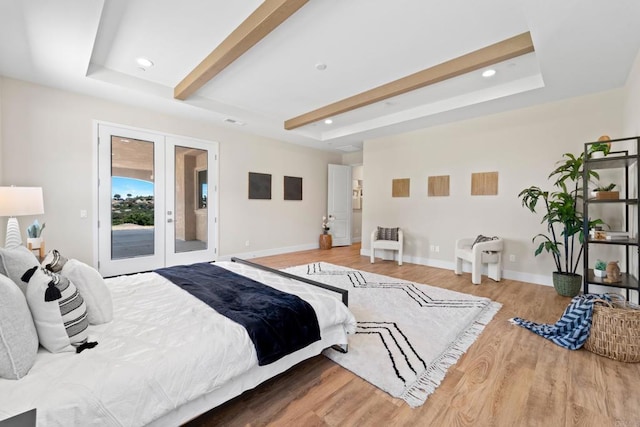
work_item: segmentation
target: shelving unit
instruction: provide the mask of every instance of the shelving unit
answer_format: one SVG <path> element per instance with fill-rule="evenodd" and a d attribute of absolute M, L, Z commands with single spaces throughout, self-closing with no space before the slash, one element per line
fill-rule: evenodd
<path fill-rule="evenodd" d="M 638 209 L 638 197 L 630 198 L 630 168 L 635 168 L 632 179 L 635 183 L 634 191 L 636 195 L 640 189 L 640 174 L 637 169 L 640 165 L 640 136 L 611 140 L 612 149 L 624 144 L 626 149 L 621 151 L 611 151 L 606 157 L 598 158 L 590 158 L 589 153 L 591 146 L 602 142 L 593 142 L 585 143 L 583 178 L 583 209 L 584 217 L 583 230 L 586 241 L 584 248 L 584 266 L 583 283 L 584 293 L 589 293 L 589 285 L 597 285 L 622 289 L 626 289 L 626 299 L 630 300 L 630 290 L 640 291 L 640 283 L 637 276 L 630 269 L 632 259 L 636 266 L 640 265 L 640 242 L 637 237 L 640 229 L 640 213 L 636 212 L 634 223 L 631 223 L 631 214 L 634 209 Z M 622 205 L 624 227 L 622 231 L 633 231 L 634 235 L 627 239 L 609 240 L 598 240 L 590 238 L 589 229 L 589 208 L 596 205 L 603 205 L 607 207 Z M 595 245 L 612 245 L 619 246 L 624 252 L 623 257 L 620 261 L 624 260 L 624 265 L 621 265 L 621 282 L 615 283 L 606 283 L 604 279 L 595 276 L 592 268 L 588 267 L 596 261 L 590 257 L 590 248 Z M 623 170 L 624 174 L 623 183 L 618 183 L 619 187 L 624 189 L 620 199 L 612 199 L 596 200 L 590 197 L 588 186 L 589 182 L 589 171 L 599 171 L 613 169 Z"/>

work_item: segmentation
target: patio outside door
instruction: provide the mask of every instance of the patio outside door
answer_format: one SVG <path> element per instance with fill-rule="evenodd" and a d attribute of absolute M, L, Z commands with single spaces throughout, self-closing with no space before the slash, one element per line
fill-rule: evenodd
<path fill-rule="evenodd" d="M 99 271 L 105 276 L 152 270 L 164 266 L 214 260 L 216 256 L 217 168 L 217 144 L 208 142 L 169 136 L 134 129 L 98 124 L 99 222 L 98 237 Z"/>

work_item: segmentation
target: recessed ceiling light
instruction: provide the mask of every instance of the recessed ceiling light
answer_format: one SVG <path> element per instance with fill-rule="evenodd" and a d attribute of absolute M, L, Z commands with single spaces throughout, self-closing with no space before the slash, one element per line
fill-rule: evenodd
<path fill-rule="evenodd" d="M 496 74 L 496 70 L 494 69 L 488 69 L 484 71 L 483 70 L 482 75 L 483 77 L 488 78 L 493 76 Z"/>
<path fill-rule="evenodd" d="M 315 65 L 316 69 L 321 71 L 326 70 L 327 66 L 327 65 L 323 63 L 319 63 Z"/>
<path fill-rule="evenodd" d="M 150 59 L 143 57 L 138 57 L 136 60 L 137 64 L 141 67 L 146 68 L 144 69 L 149 68 L 154 66 L 154 64 Z"/>
<path fill-rule="evenodd" d="M 328 119 L 324 120 L 324 123 L 328 125 L 332 124 L 333 122 L 333 120 L 331 119 Z"/>

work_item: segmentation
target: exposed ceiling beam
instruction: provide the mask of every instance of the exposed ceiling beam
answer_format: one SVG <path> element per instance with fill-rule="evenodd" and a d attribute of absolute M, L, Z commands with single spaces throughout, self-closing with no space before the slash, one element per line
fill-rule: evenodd
<path fill-rule="evenodd" d="M 186 99 L 271 32 L 310 0 L 266 0 L 246 19 L 217 47 L 197 66 L 174 88 L 174 98 L 182 100 Z"/>
<path fill-rule="evenodd" d="M 494 64 L 535 51 L 529 31 L 445 62 L 391 82 L 341 100 L 285 121 L 284 128 L 290 130 L 353 110 L 433 84 Z"/>

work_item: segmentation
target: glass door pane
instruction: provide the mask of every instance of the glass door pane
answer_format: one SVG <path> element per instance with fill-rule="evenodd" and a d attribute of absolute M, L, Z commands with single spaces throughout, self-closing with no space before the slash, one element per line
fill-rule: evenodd
<path fill-rule="evenodd" d="M 154 254 L 154 152 L 154 143 L 118 136 L 111 136 L 111 191 L 112 195 L 111 218 L 111 259 L 118 259 L 145 256 Z"/>
<path fill-rule="evenodd" d="M 207 182 L 208 160 L 206 150 L 180 146 L 174 146 L 174 161 L 175 175 L 174 180 L 175 196 L 174 235 L 174 249 L 175 253 L 206 250 L 208 239 Z"/>
<path fill-rule="evenodd" d="M 217 205 L 216 201 L 217 157 L 217 144 L 193 139 L 167 136 L 166 140 L 167 178 L 169 189 L 166 200 L 167 206 L 167 246 L 166 261 L 167 265 L 186 264 L 197 262 L 212 261 L 216 259 Z"/>

